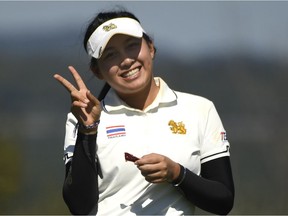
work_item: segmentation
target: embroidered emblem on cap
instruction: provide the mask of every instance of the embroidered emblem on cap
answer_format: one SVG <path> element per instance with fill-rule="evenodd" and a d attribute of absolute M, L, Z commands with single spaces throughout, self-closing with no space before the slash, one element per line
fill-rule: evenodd
<path fill-rule="evenodd" d="M 186 130 L 185 125 L 183 122 L 180 122 L 176 123 L 175 121 L 171 120 L 170 120 L 168 124 L 169 125 L 172 132 L 172 133 L 177 134 L 186 134 Z"/>
<path fill-rule="evenodd" d="M 111 23 L 108 25 L 103 26 L 103 30 L 107 32 L 113 29 L 116 29 L 117 27 L 115 24 Z"/>

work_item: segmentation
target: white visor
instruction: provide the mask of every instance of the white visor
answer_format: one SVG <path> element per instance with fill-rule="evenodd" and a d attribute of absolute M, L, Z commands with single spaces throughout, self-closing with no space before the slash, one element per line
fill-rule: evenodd
<path fill-rule="evenodd" d="M 145 32 L 138 21 L 134 19 L 125 17 L 120 17 L 122 18 L 117 18 L 109 20 L 100 25 L 93 33 L 90 37 L 87 43 L 87 51 L 89 55 L 97 59 L 99 59 L 101 56 L 107 44 L 113 35 L 118 34 L 123 34 L 139 38 L 141 38 Z"/>

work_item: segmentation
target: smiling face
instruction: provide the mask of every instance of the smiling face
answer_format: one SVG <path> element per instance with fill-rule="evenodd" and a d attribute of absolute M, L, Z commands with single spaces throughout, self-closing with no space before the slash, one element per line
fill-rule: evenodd
<path fill-rule="evenodd" d="M 116 91 L 121 98 L 125 98 L 126 95 L 138 94 L 146 90 L 151 88 L 152 83 L 154 83 L 153 78 L 153 66 L 154 48 L 153 44 L 148 43 L 142 38 L 137 38 L 125 35 L 119 34 L 115 34 L 110 40 L 97 64 L 97 68 L 95 72 L 98 78 L 103 79 Z"/>

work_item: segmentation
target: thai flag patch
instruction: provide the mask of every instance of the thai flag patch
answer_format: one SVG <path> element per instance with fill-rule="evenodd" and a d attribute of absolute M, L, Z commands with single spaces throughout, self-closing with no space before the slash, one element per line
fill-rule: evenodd
<path fill-rule="evenodd" d="M 126 136 L 126 132 L 125 127 L 124 125 L 118 125 L 116 126 L 112 126 L 106 127 L 106 133 L 108 138 L 110 138 L 121 137 Z"/>

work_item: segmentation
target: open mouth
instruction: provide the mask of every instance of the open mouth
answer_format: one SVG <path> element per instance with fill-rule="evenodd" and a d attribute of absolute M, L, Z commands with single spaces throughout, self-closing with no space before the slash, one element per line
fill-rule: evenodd
<path fill-rule="evenodd" d="M 139 68 L 135 68 L 135 69 L 129 71 L 122 74 L 121 76 L 124 78 L 132 78 L 141 70 Z"/>

